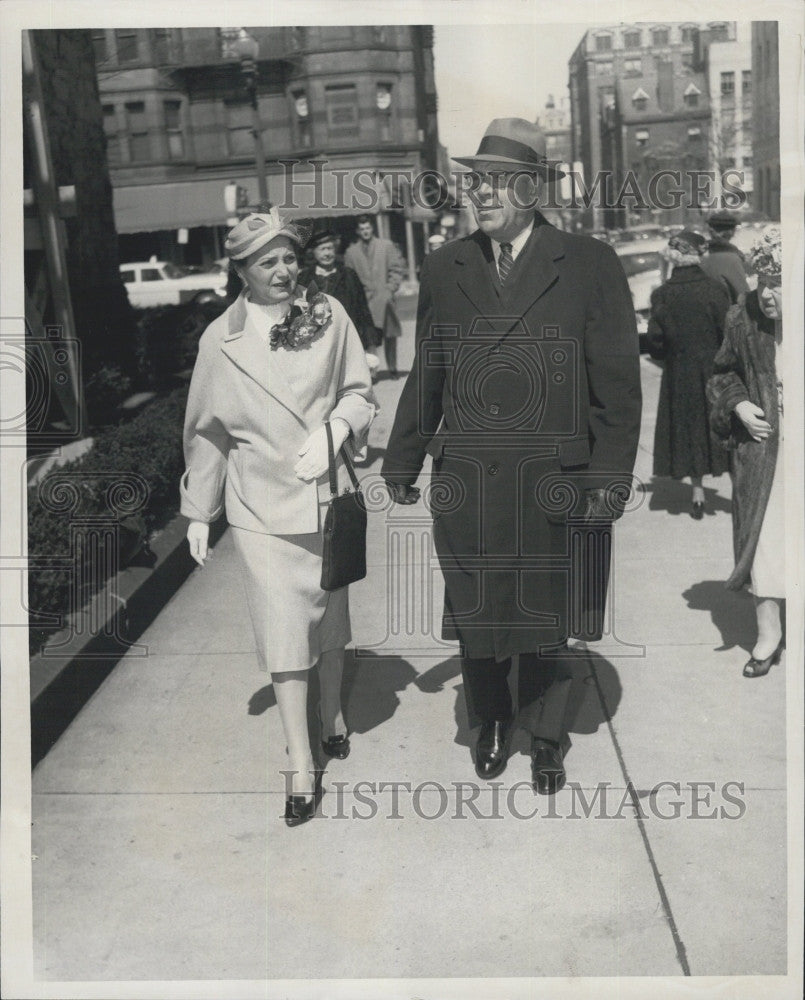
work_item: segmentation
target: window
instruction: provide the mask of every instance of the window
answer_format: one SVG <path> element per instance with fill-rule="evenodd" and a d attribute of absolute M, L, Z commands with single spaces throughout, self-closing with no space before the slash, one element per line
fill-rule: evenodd
<path fill-rule="evenodd" d="M 381 44 L 386 44 L 388 40 L 387 35 L 387 30 L 385 26 L 373 26 L 372 30 L 373 42 Z"/>
<path fill-rule="evenodd" d="M 742 93 L 745 95 L 751 94 L 752 90 L 752 75 L 751 70 L 742 70 Z"/>
<path fill-rule="evenodd" d="M 752 154 L 747 155 L 745 154 L 742 159 L 743 166 L 747 168 L 751 168 L 753 163 Z"/>
<path fill-rule="evenodd" d="M 648 96 L 642 88 L 638 88 L 633 94 L 631 99 L 632 107 L 637 111 L 643 111 L 646 109 L 648 101 Z"/>
<path fill-rule="evenodd" d="M 726 72 L 721 72 L 721 83 L 720 87 L 722 96 L 730 96 L 734 95 L 735 85 L 735 73 L 731 71 Z"/>
<path fill-rule="evenodd" d="M 103 105 L 103 113 L 104 131 L 106 136 L 107 150 L 107 157 L 109 166 L 116 166 L 122 162 L 120 135 L 118 131 L 116 107 L 113 105 Z"/>
<path fill-rule="evenodd" d="M 612 36 L 607 34 L 595 36 L 595 50 L 598 52 L 608 52 L 612 50 Z"/>
<path fill-rule="evenodd" d="M 735 168 L 736 164 L 736 159 L 732 156 L 724 157 L 722 163 L 724 169 L 731 169 Z"/>
<path fill-rule="evenodd" d="M 653 46 L 658 47 L 667 46 L 669 43 L 669 30 L 666 28 L 656 28 L 652 30 L 652 42 Z"/>
<path fill-rule="evenodd" d="M 244 101 L 226 101 L 224 105 L 226 118 L 228 151 L 230 156 L 254 156 L 255 148 L 254 138 L 252 132 L 253 122 L 251 105 Z"/>
<path fill-rule="evenodd" d="M 118 63 L 136 62 L 140 59 L 139 50 L 139 43 L 137 30 L 131 29 L 115 29 L 115 38 Z"/>
<path fill-rule="evenodd" d="M 597 62 L 597 75 L 610 75 L 613 73 L 614 65 L 613 60 L 606 60 Z"/>
<path fill-rule="evenodd" d="M 681 29 L 681 40 L 683 44 L 692 44 L 698 29 L 694 26 L 683 26 Z"/>
<path fill-rule="evenodd" d="M 131 283 L 135 281 L 135 273 L 133 269 L 121 269 L 121 275 L 123 283 Z"/>
<path fill-rule="evenodd" d="M 95 55 L 96 65 L 99 67 L 108 60 L 108 48 L 105 30 L 92 31 L 92 42 Z"/>
<path fill-rule="evenodd" d="M 309 103 L 306 91 L 303 89 L 299 89 L 292 92 L 291 96 L 292 98 L 299 146 L 308 147 L 312 145 L 312 136 Z"/>
<path fill-rule="evenodd" d="M 140 274 L 140 280 L 144 282 L 149 281 L 154 281 L 163 280 L 162 275 L 158 268 L 142 268 Z"/>
<path fill-rule="evenodd" d="M 624 71 L 626 75 L 636 76 L 642 74 L 642 60 L 638 58 L 624 59 Z"/>
<path fill-rule="evenodd" d="M 181 100 L 166 100 L 163 105 L 169 158 L 174 159 L 184 159 L 184 142 L 181 117 Z"/>
<path fill-rule="evenodd" d="M 635 133 L 635 139 L 637 147 L 643 147 L 648 144 L 649 136 L 649 129 L 638 129 Z"/>
<path fill-rule="evenodd" d="M 175 61 L 176 57 L 173 34 L 172 29 L 160 28 L 152 29 L 152 40 L 154 60 L 158 63 L 162 64 Z"/>
<path fill-rule="evenodd" d="M 630 49 L 636 49 L 641 47 L 641 31 L 629 31 L 624 33 L 623 39 L 625 48 Z"/>
<path fill-rule="evenodd" d="M 379 121 L 379 129 L 380 139 L 384 141 L 388 141 L 392 139 L 392 114 L 393 100 L 392 85 L 385 83 L 379 83 L 376 88 L 376 106 L 378 111 Z"/>
<path fill-rule="evenodd" d="M 685 105 L 688 107 L 697 107 L 699 103 L 700 90 L 692 82 L 686 89 L 683 96 Z"/>
<path fill-rule="evenodd" d="M 353 39 L 353 26 L 348 26 L 331 25 L 321 29 L 325 40 L 328 43 L 337 41 L 342 42 L 346 41 L 350 43 Z"/>
<path fill-rule="evenodd" d="M 710 40 L 716 42 L 725 41 L 729 41 L 728 30 L 728 25 L 723 22 L 717 22 L 709 24 L 710 32 Z"/>
<path fill-rule="evenodd" d="M 125 103 L 129 148 L 129 159 L 133 162 L 140 162 L 152 159 L 148 127 L 145 112 L 145 105 L 142 101 Z"/>
<path fill-rule="evenodd" d="M 356 86 L 351 84 L 329 86 L 325 87 L 326 114 L 328 130 L 331 137 L 338 138 L 350 137 L 359 135 L 359 123 Z"/>

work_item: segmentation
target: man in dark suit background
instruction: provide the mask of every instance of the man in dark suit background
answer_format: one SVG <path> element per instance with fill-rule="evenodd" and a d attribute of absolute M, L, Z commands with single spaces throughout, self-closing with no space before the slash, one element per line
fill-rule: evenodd
<path fill-rule="evenodd" d="M 541 187 L 563 176 L 546 158 L 545 139 L 538 127 L 521 119 L 495 119 L 488 128 L 476 156 L 457 160 L 471 168 L 479 230 L 428 255 L 422 266 L 417 317 L 417 356 L 399 403 L 382 470 L 394 501 L 405 504 L 419 499 L 415 485 L 427 452 L 434 458 L 431 503 L 435 545 L 445 579 L 444 637 L 460 641 L 465 693 L 481 725 L 476 745 L 476 772 L 490 779 L 505 769 L 513 711 L 507 679 L 514 654 L 519 656 L 519 706 L 531 736 L 532 779 L 535 790 L 550 795 L 564 784 L 567 740 L 566 711 L 571 682 L 566 643 L 569 635 L 600 638 L 609 554 L 588 579 L 573 571 L 573 524 L 608 525 L 621 512 L 637 449 L 641 404 L 638 344 L 633 305 L 624 272 L 612 248 L 591 238 L 559 232 L 535 208 Z M 583 595 L 583 619 L 574 593 Z"/>

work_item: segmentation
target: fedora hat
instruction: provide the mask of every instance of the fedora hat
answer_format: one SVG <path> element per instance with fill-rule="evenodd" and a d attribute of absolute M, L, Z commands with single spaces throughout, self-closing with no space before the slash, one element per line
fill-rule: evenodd
<path fill-rule="evenodd" d="M 539 126 L 520 118 L 499 118 L 493 120 L 486 130 L 474 157 L 453 157 L 457 162 L 477 170 L 515 170 L 530 171 L 538 174 L 548 181 L 556 181 L 566 174 L 557 168 L 556 163 L 548 160 L 546 154 L 547 145 L 545 137 Z"/>

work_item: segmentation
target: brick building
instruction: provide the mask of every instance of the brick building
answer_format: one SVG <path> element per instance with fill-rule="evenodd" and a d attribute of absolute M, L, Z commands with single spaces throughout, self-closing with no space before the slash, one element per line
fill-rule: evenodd
<path fill-rule="evenodd" d="M 735 22 L 683 23 L 664 22 L 605 25 L 586 31 L 569 62 L 573 160 L 581 161 L 585 182 L 590 188 L 599 171 L 612 171 L 611 195 L 620 192 L 628 175 L 634 175 L 647 206 L 625 198 L 622 207 L 604 208 L 594 203 L 586 221 L 591 227 L 627 225 L 642 221 L 667 223 L 684 221 L 696 207 L 688 185 L 678 207 L 658 208 L 658 202 L 673 206 L 675 181 L 667 176 L 655 190 L 656 199 L 649 197 L 648 182 L 661 171 L 699 171 L 713 168 L 715 159 L 711 130 L 713 73 L 718 81 L 728 59 L 733 72 L 742 73 L 738 48 Z M 739 137 L 736 161 L 747 153 Z M 711 49 L 719 56 L 714 64 L 709 54 Z"/>
<path fill-rule="evenodd" d="M 257 115 L 265 154 L 269 200 L 291 215 L 321 219 L 347 235 L 355 229 L 353 216 L 364 209 L 376 213 L 379 234 L 389 236 L 407 250 L 412 264 L 424 250 L 429 213 L 402 209 L 405 199 L 391 180 L 376 185 L 377 199 L 362 193 L 368 183 L 360 171 L 376 171 L 380 178 L 437 166 L 438 142 L 431 28 L 427 26 L 334 26 L 245 29 L 260 47 L 256 60 Z M 232 182 L 245 189 L 248 204 L 258 203 L 254 117 L 240 61 L 233 55 L 231 29 L 141 29 L 93 31 L 122 255 L 131 261 L 155 253 L 167 259 L 202 265 L 221 255 L 228 216 L 223 189 Z M 295 169 L 298 180 L 312 182 L 317 178 L 308 161 L 327 159 L 321 198 L 312 183 L 288 188 L 279 160 L 303 161 Z"/>
<path fill-rule="evenodd" d="M 753 22 L 751 36 L 752 72 L 754 92 L 754 110 L 752 122 L 752 141 L 753 169 L 755 180 L 755 206 L 758 212 L 775 221 L 780 221 L 780 126 L 778 30 L 777 21 Z"/>

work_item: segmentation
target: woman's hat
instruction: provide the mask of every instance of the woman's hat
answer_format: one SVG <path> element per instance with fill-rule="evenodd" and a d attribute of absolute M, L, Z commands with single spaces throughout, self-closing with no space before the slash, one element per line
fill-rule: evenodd
<path fill-rule="evenodd" d="M 338 238 L 332 230 L 327 229 L 313 234 L 309 240 L 306 248 L 311 250 L 319 246 L 324 243 L 329 242 L 338 243 Z"/>
<path fill-rule="evenodd" d="M 684 255 L 696 255 L 700 256 L 704 254 L 707 248 L 707 239 L 702 235 L 692 230 L 683 230 L 671 236 L 668 242 L 669 249 L 675 250 Z"/>
<path fill-rule="evenodd" d="M 548 181 L 555 181 L 566 175 L 554 165 L 557 161 L 548 161 L 546 154 L 547 145 L 545 137 L 540 127 L 521 118 L 500 118 L 492 121 L 485 132 L 475 157 L 453 157 L 457 162 L 477 170 L 519 170 L 537 173 Z"/>
<path fill-rule="evenodd" d="M 301 246 L 306 241 L 307 233 L 304 226 L 281 218 L 276 208 L 272 208 L 269 213 L 255 213 L 244 217 L 227 235 L 224 247 L 227 256 L 232 260 L 243 259 L 277 237 L 284 236 Z"/>
<path fill-rule="evenodd" d="M 751 247 L 747 256 L 747 262 L 751 271 L 762 277 L 775 278 L 780 278 L 782 271 L 781 248 L 781 233 L 779 229 L 773 228 L 766 231 Z"/>

